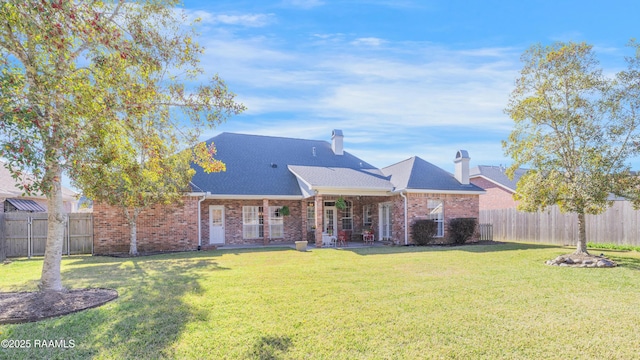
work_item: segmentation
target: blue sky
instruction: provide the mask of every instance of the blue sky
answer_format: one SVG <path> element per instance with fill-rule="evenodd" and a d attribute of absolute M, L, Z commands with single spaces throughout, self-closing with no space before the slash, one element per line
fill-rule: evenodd
<path fill-rule="evenodd" d="M 507 138 L 513 122 L 503 112 L 521 66 L 519 57 L 533 43 L 551 44 L 555 41 L 585 41 L 593 45 L 605 71 L 612 74 L 626 66 L 622 57 L 632 53 L 625 45 L 630 38 L 640 36 L 638 21 L 640 1 L 475 1 L 437 0 L 431 1 L 391 0 L 281 0 L 267 1 L 218 0 L 214 1 L 186 1 L 184 7 L 190 16 L 201 18 L 199 43 L 207 48 L 201 62 L 209 76 L 217 72 L 248 108 L 245 114 L 237 116 L 206 134 L 208 138 L 222 132 L 230 132 L 329 140 L 332 129 L 342 129 L 345 136 L 345 150 L 381 168 L 415 155 L 453 172 L 453 158 L 458 149 L 469 150 L 472 166 L 510 164 L 503 153 L 500 141 Z"/>

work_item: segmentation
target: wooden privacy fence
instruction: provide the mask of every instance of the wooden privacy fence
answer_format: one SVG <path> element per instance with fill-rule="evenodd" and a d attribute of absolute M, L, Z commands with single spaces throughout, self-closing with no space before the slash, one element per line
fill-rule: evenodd
<path fill-rule="evenodd" d="M 3 213 L 0 219 L 0 253 L 0 260 L 4 252 L 4 257 L 27 257 L 44 255 L 48 229 L 47 224 L 48 213 Z M 72 213 L 66 215 L 63 249 L 63 254 L 91 254 L 93 250 L 93 221 L 92 214 L 82 213 Z"/>
<path fill-rule="evenodd" d="M 493 224 L 493 240 L 535 242 L 564 245 L 575 245 L 578 236 L 577 215 L 573 214 L 562 214 L 556 205 L 544 211 L 533 213 L 520 212 L 514 209 L 486 210 L 480 210 L 480 223 Z M 586 215 L 586 229 L 587 241 L 597 243 L 611 243 L 619 245 L 625 245 L 640 246 L 640 211 L 634 210 L 630 202 L 626 201 L 616 201 L 603 215 Z"/>

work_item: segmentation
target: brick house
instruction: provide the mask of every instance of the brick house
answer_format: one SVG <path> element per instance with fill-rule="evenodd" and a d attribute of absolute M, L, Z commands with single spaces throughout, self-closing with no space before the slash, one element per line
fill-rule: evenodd
<path fill-rule="evenodd" d="M 196 173 L 192 180 L 192 193 L 185 196 L 181 204 L 153 207 L 141 213 L 138 225 L 138 251 L 194 250 L 211 246 L 291 243 L 298 240 L 308 240 L 322 247 L 323 234 L 346 234 L 353 241 L 361 241 L 364 229 L 373 229 L 375 241 L 384 240 L 400 244 L 412 243 L 410 225 L 417 219 L 431 218 L 439 224 L 438 235 L 445 241 L 447 234 L 446 225 L 450 219 L 460 217 L 479 218 L 479 198 L 484 190 L 469 182 L 469 156 L 465 150 L 458 151 L 454 160 L 456 171 L 454 175 L 416 156 L 384 168 L 379 169 L 344 150 L 342 130 L 333 130 L 331 142 L 315 140 L 223 133 L 206 142 L 216 144 L 218 159 L 226 164 L 228 171 L 208 174 L 194 164 Z M 128 228 L 120 210 L 101 204 L 94 204 L 94 253 L 101 254 L 129 251 Z"/>
<path fill-rule="evenodd" d="M 528 170 L 520 168 L 516 170 L 513 179 L 509 179 L 505 173 L 506 169 L 502 166 L 492 166 L 480 165 L 471 169 L 469 175 L 471 183 L 485 189 L 486 193 L 480 196 L 480 210 L 488 210 L 499 209 L 516 208 L 517 203 L 512 197 L 516 192 L 517 184 L 520 179 Z"/>

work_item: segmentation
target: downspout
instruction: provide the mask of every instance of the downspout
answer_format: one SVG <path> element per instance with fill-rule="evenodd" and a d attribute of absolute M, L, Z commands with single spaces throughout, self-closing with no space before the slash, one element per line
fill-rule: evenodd
<path fill-rule="evenodd" d="M 405 240 L 405 245 L 408 245 L 408 229 L 407 224 L 408 226 L 408 204 L 407 202 L 408 200 L 405 194 L 401 191 L 400 194 L 401 196 L 404 200 L 404 220 Z"/>
<path fill-rule="evenodd" d="M 202 241 L 201 234 L 202 230 L 201 227 L 201 203 L 206 199 L 207 193 L 205 193 L 202 198 L 203 199 L 198 200 L 198 247 L 198 251 L 201 250 Z"/>

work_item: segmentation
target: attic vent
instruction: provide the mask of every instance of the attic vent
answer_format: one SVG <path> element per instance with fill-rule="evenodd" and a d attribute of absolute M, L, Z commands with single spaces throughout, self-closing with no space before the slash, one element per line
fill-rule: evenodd
<path fill-rule="evenodd" d="M 277 168 L 279 166 L 275 163 L 271 163 L 271 167 L 273 168 Z"/>

